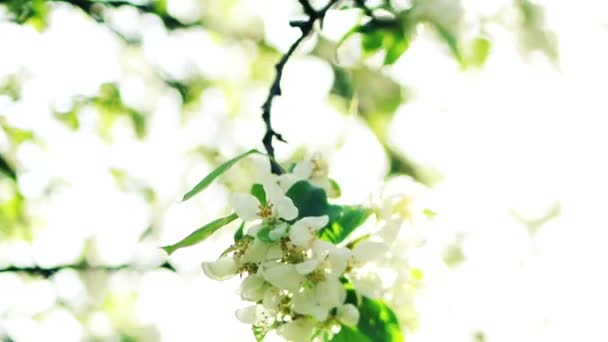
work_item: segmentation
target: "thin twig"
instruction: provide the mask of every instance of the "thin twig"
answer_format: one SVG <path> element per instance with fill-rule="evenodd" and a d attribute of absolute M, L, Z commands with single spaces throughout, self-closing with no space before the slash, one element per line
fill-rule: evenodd
<path fill-rule="evenodd" d="M 374 14 L 372 9 L 365 4 L 365 0 L 355 0 L 355 5 L 361 9 L 362 9 L 365 14 L 371 18 L 374 18 Z"/>
<path fill-rule="evenodd" d="M 39 276 L 45 278 L 49 278 L 55 274 L 63 270 L 73 270 L 81 272 L 88 271 L 115 272 L 122 270 L 140 271 L 138 272 L 147 271 L 154 269 L 165 269 L 175 271 L 174 267 L 167 262 L 153 268 L 139 268 L 134 265 L 126 264 L 114 266 L 102 266 L 104 265 L 96 266 L 85 263 L 79 263 L 77 264 L 63 265 L 45 268 L 47 267 L 34 266 L 28 267 L 22 267 L 12 266 L 0 269 L 0 273 L 7 273 L 9 272 L 26 274 L 34 276 Z"/>
<path fill-rule="evenodd" d="M 305 21 L 294 21 L 290 22 L 290 26 L 299 28 L 301 32 L 300 37 L 293 43 L 285 54 L 281 58 L 275 66 L 276 72 L 275 78 L 271 86 L 267 97 L 262 107 L 262 118 L 266 127 L 266 131 L 263 137 L 262 142 L 267 152 L 270 156 L 274 157 L 273 137 L 283 142 L 286 142 L 280 133 L 274 130 L 271 123 L 271 118 L 272 102 L 275 96 L 281 96 L 282 92 L 280 83 L 282 78 L 284 67 L 300 44 L 313 30 L 315 22 L 319 20 L 321 24 L 328 10 L 340 0 L 331 0 L 325 6 L 319 10 L 314 9 L 308 0 L 298 0 L 309 19 Z M 282 169 L 271 159 L 272 172 L 276 174 L 280 174 Z"/>
<path fill-rule="evenodd" d="M 97 21 L 103 21 L 103 19 L 98 11 L 100 7 L 104 6 L 116 8 L 123 6 L 129 6 L 137 9 L 142 12 L 154 14 L 160 18 L 168 29 L 173 29 L 195 27 L 201 26 L 201 22 L 188 23 L 184 23 L 171 16 L 159 7 L 154 6 L 154 4 L 138 4 L 127 1 L 119 0 L 98 1 L 92 0 L 49 0 L 56 2 L 65 2 L 79 8 Z"/>

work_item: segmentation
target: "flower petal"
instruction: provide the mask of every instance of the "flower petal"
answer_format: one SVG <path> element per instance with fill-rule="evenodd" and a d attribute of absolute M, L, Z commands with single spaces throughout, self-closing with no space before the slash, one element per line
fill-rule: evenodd
<path fill-rule="evenodd" d="M 352 251 L 353 257 L 357 262 L 366 262 L 381 257 L 387 251 L 388 247 L 387 243 L 366 240 L 358 244 L 354 247 Z"/>
<path fill-rule="evenodd" d="M 354 326 L 358 323 L 360 316 L 359 311 L 355 305 L 349 303 L 338 307 L 336 316 L 338 320 L 342 323 L 347 325 Z"/>
<path fill-rule="evenodd" d="M 240 289 L 240 294 L 242 299 L 246 301 L 257 302 L 262 299 L 265 293 L 266 288 L 264 279 L 258 274 L 252 274 L 247 277 L 241 284 Z"/>
<path fill-rule="evenodd" d="M 297 163 L 293 170 L 293 174 L 300 179 L 307 179 L 311 176 L 312 172 L 313 166 L 312 162 L 309 160 L 304 160 L 298 163 Z"/>
<path fill-rule="evenodd" d="M 296 342 L 309 342 L 313 335 L 315 327 L 315 323 L 311 319 L 305 318 L 299 318 L 292 321 L 286 323 L 282 325 L 277 328 L 277 334 L 284 338 L 286 340 Z"/>
<path fill-rule="evenodd" d="M 283 257 L 283 251 L 280 245 L 281 244 L 275 244 L 271 245 L 265 257 L 265 260 L 274 260 L 279 259 Z"/>
<path fill-rule="evenodd" d="M 295 183 L 301 180 L 302 179 L 293 174 L 289 173 L 286 173 L 281 175 L 278 178 L 278 183 L 281 188 L 283 192 L 287 192 Z"/>
<path fill-rule="evenodd" d="M 274 261 L 264 263 L 262 269 L 262 275 L 266 281 L 273 285 L 273 286 L 293 292 L 298 291 L 304 279 L 304 277 L 297 272 L 293 264 L 285 264 Z"/>
<path fill-rule="evenodd" d="M 239 260 L 242 263 L 258 263 L 264 261 L 267 254 L 270 246 L 260 240 L 255 239 L 247 248 Z"/>
<path fill-rule="evenodd" d="M 285 195 L 285 194 L 282 188 L 275 182 L 264 182 L 263 185 L 264 190 L 266 194 L 266 197 L 267 201 L 271 202 L 271 203 L 276 205 L 276 202 L 281 200 Z"/>
<path fill-rule="evenodd" d="M 302 225 L 307 227 L 315 232 L 324 227 L 328 224 L 329 220 L 329 219 L 328 215 L 324 215 L 322 216 L 311 216 L 302 218 L 296 222 L 295 221 L 294 226 L 298 225 Z"/>
<path fill-rule="evenodd" d="M 268 235 L 271 240 L 276 241 L 277 241 L 286 235 L 288 226 L 286 223 L 280 223 L 275 225 L 273 229 L 270 231 Z"/>
<path fill-rule="evenodd" d="M 302 291 L 294 294 L 292 299 L 293 309 L 294 312 L 304 315 L 309 315 L 321 322 L 325 321 L 329 313 L 330 308 L 319 305 L 316 300 L 315 293 L 313 289 L 305 289 Z"/>
<path fill-rule="evenodd" d="M 318 230 L 327 225 L 329 218 L 326 214 L 322 216 L 314 217 L 306 217 L 302 218 L 294 223 L 291 228 L 290 233 L 290 239 L 293 244 L 300 247 L 309 247 L 309 245 Z"/>
<path fill-rule="evenodd" d="M 238 270 L 238 267 L 233 257 L 231 256 L 225 256 L 213 262 L 203 262 L 202 267 L 205 274 L 210 278 L 216 280 L 225 280 L 230 278 L 236 274 Z"/>
<path fill-rule="evenodd" d="M 377 298 L 381 296 L 382 283 L 380 279 L 377 275 L 372 273 L 372 274 L 354 276 L 349 278 L 351 281 L 357 292 L 367 297 L 372 298 Z"/>
<path fill-rule="evenodd" d="M 282 291 L 281 290 L 275 287 L 268 287 L 265 292 L 264 296 L 262 300 L 262 303 L 265 309 L 271 312 L 278 310 L 278 308 L 281 302 L 282 298 L 280 291 Z"/>
<path fill-rule="evenodd" d="M 331 276 L 335 277 L 339 277 L 345 272 L 348 262 L 348 261 L 351 256 L 351 251 L 344 247 L 340 247 L 332 250 L 328 255 L 328 261 L 330 268 Z"/>
<path fill-rule="evenodd" d="M 399 234 L 400 229 L 403 224 L 403 219 L 392 219 L 385 224 L 378 232 L 377 234 L 382 240 L 388 244 L 392 244 L 397 238 Z"/>
<path fill-rule="evenodd" d="M 247 235 L 255 237 L 261 228 L 263 228 L 264 225 L 262 224 L 255 224 L 247 229 Z"/>
<path fill-rule="evenodd" d="M 311 259 L 306 261 L 296 264 L 295 265 L 296 270 L 299 274 L 306 275 L 310 273 L 316 269 L 319 264 L 320 263 L 318 259 Z"/>
<path fill-rule="evenodd" d="M 254 220 L 258 218 L 257 213 L 258 212 L 260 203 L 256 197 L 250 194 L 238 193 L 233 193 L 230 198 L 230 204 L 238 216 L 245 221 L 250 221 Z"/>
<path fill-rule="evenodd" d="M 279 217 L 289 221 L 295 219 L 298 215 L 299 211 L 290 198 L 286 197 L 282 197 L 279 201 L 273 202 L 275 206 L 277 215 Z"/>
<path fill-rule="evenodd" d="M 310 231 L 306 225 L 298 224 L 299 221 L 292 225 L 289 233 L 289 237 L 292 244 L 296 246 L 303 247 L 307 247 L 313 237 Z"/>
<path fill-rule="evenodd" d="M 315 177 L 310 180 L 310 183 L 315 186 L 324 190 L 325 190 L 326 193 L 328 197 L 333 198 L 337 197 L 339 193 L 338 194 L 337 188 L 335 188 L 327 177 Z"/>
<path fill-rule="evenodd" d="M 342 304 L 346 298 L 346 292 L 342 283 L 337 279 L 327 279 L 318 283 L 315 287 L 315 294 L 317 302 L 321 305 L 325 307 L 331 308 L 336 307 Z"/>
<path fill-rule="evenodd" d="M 237 319 L 243 323 L 248 324 L 253 324 L 256 322 L 257 318 L 257 305 L 252 305 L 236 310 L 235 315 Z"/>
<path fill-rule="evenodd" d="M 312 245 L 312 250 L 315 257 L 319 259 L 323 258 L 327 255 L 332 251 L 337 248 L 335 245 L 325 240 L 315 239 Z"/>

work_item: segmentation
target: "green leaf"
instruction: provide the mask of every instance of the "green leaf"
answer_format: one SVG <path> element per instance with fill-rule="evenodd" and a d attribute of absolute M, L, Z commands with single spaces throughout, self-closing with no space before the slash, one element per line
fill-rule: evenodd
<path fill-rule="evenodd" d="M 409 40 L 402 31 L 393 30 L 390 35 L 389 33 L 385 38 L 385 45 L 386 53 L 384 61 L 384 65 L 390 65 L 395 63 L 399 58 L 407 49 L 409 46 Z"/>
<path fill-rule="evenodd" d="M 320 237 L 325 240 L 332 242 L 336 244 L 345 240 L 348 236 L 365 222 L 372 213 L 371 209 L 359 206 L 338 206 L 332 205 L 329 210 L 330 216 L 330 222 L 328 226 L 321 230 Z"/>
<path fill-rule="evenodd" d="M 275 242 L 270 238 L 269 233 L 275 228 L 271 225 L 265 225 L 257 232 L 256 237 L 263 242 L 270 243 Z"/>
<path fill-rule="evenodd" d="M 451 32 L 446 28 L 439 24 L 440 23 L 432 22 L 433 25 L 441 37 L 448 46 L 449 50 L 462 67 L 466 66 L 465 65 L 459 46 L 457 37 Z"/>
<path fill-rule="evenodd" d="M 474 39 L 471 45 L 471 54 L 469 63 L 477 67 L 480 67 L 484 65 L 490 53 L 491 47 L 491 43 L 488 39 L 481 37 Z"/>
<path fill-rule="evenodd" d="M 400 329 L 399 323 L 393 311 L 383 302 L 379 300 L 373 300 L 366 297 L 363 297 L 359 306 L 360 318 L 357 326 L 358 330 L 375 342 L 400 342 L 404 341 L 404 336 Z"/>
<path fill-rule="evenodd" d="M 0 175 L 4 174 L 13 180 L 17 180 L 17 176 L 15 171 L 10 165 L 7 161 L 1 154 L 0 156 Z"/>
<path fill-rule="evenodd" d="M 409 46 L 409 35 L 404 25 L 398 21 L 387 21 L 373 20 L 360 27 L 358 30 L 362 35 L 361 45 L 365 55 L 369 56 L 375 53 L 382 48 L 386 51 L 384 62 L 385 66 L 395 63 L 406 50 Z"/>
<path fill-rule="evenodd" d="M 517 5 L 519 9 L 521 17 L 521 26 L 519 34 L 522 46 L 529 52 L 537 50 L 543 53 L 554 62 L 559 58 L 559 52 L 557 35 L 552 31 L 547 29 L 546 24 L 544 9 L 538 5 L 529 0 L 518 0 Z"/>
<path fill-rule="evenodd" d="M 428 208 L 426 208 L 422 210 L 422 214 L 426 216 L 428 219 L 432 219 L 436 217 L 437 215 L 438 214 L 434 211 Z"/>
<path fill-rule="evenodd" d="M 54 115 L 56 119 L 63 123 L 69 128 L 74 131 L 79 129 L 80 127 L 80 123 L 78 115 L 78 108 L 73 108 L 72 110 L 65 112 L 56 112 Z"/>
<path fill-rule="evenodd" d="M 359 331 L 351 327 L 347 326 L 342 326 L 338 334 L 334 335 L 330 341 L 331 342 L 374 342 L 365 335 Z"/>
<path fill-rule="evenodd" d="M 240 240 L 244 237 L 244 227 L 245 223 L 243 222 L 242 222 L 238 229 L 235 232 L 234 237 L 234 241 L 236 242 Z"/>
<path fill-rule="evenodd" d="M 330 185 L 332 190 L 332 196 L 329 197 L 335 198 L 339 198 L 341 195 L 342 194 L 341 189 L 339 185 L 335 180 L 331 179 L 329 179 Z"/>
<path fill-rule="evenodd" d="M 268 327 L 264 325 L 252 325 L 252 331 L 257 342 L 262 342 L 268 332 Z"/>
<path fill-rule="evenodd" d="M 259 184 L 253 184 L 252 189 L 251 187 L 250 193 L 254 196 L 259 200 L 261 204 L 265 205 L 267 203 L 266 198 L 265 189 L 264 191 L 263 185 Z"/>
<path fill-rule="evenodd" d="M 10 126 L 3 117 L 0 116 L 0 127 L 8 137 L 9 141 L 17 145 L 30 140 L 34 139 L 34 135 L 32 131 L 18 128 Z M 0 92 L 2 92 L 1 88 Z"/>
<path fill-rule="evenodd" d="M 361 42 L 363 50 L 368 54 L 374 53 L 383 46 L 383 30 L 372 30 L 371 32 L 367 33 L 362 36 L 362 40 Z"/>
<path fill-rule="evenodd" d="M 303 180 L 296 183 L 287 191 L 286 196 L 290 198 L 298 209 L 298 218 L 313 216 L 320 216 L 328 214 L 329 206 L 326 193 L 323 189 L 313 186 L 307 180 Z"/>
<path fill-rule="evenodd" d="M 252 149 L 236 157 L 229 160 L 221 165 L 208 175 L 196 185 L 195 184 L 194 188 L 184 195 L 182 201 L 185 201 L 191 198 L 207 187 L 219 176 L 225 172 L 242 159 L 247 156 L 255 153 L 262 154 L 261 152 L 255 149 Z"/>
<path fill-rule="evenodd" d="M 164 250 L 170 255 L 171 254 L 178 249 L 185 247 L 191 246 L 197 244 L 201 242 L 210 236 L 214 233 L 220 228 L 233 221 L 239 217 L 234 213 L 230 215 L 216 220 L 215 220 L 200 228 L 195 231 L 177 243 L 172 245 L 161 247 Z"/>

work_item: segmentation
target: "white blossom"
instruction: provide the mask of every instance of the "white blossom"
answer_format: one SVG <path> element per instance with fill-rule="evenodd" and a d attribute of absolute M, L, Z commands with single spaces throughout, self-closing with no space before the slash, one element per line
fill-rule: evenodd
<path fill-rule="evenodd" d="M 366 240 L 357 244 L 352 250 L 353 261 L 356 263 L 361 264 L 377 259 L 387 252 L 388 248 L 387 244 L 383 242 Z"/>
<path fill-rule="evenodd" d="M 389 259 L 402 244 L 394 241 L 404 237 L 399 231 L 411 217 L 410 198 L 401 194 L 392 194 L 383 197 L 373 205 L 376 221 L 380 229 L 372 230 L 369 239 L 346 240 L 340 245 L 322 239 L 318 232 L 329 224 L 329 215 L 301 218 L 293 223 L 299 213 L 292 200 L 284 194 L 296 182 L 305 180 L 330 194 L 334 187 L 328 176 L 327 164 L 316 156 L 295 165 L 293 172 L 263 178 L 261 183 L 264 190 L 265 200 L 261 200 L 250 194 L 234 194 L 230 200 L 233 209 L 242 220 L 248 222 L 247 236 L 228 249 L 232 255 L 222 257 L 215 262 L 203 263 L 203 270 L 210 277 L 217 280 L 227 279 L 239 273 L 248 275 L 241 282 L 239 293 L 243 300 L 255 304 L 236 310 L 235 315 L 239 321 L 272 331 L 289 341 L 310 341 L 313 337 L 338 323 L 345 326 L 356 326 L 360 318 L 358 307 L 350 303 L 345 303 L 347 294 L 345 279 L 353 286 L 357 296 L 380 298 L 388 292 L 382 281 L 387 279 L 386 273 L 380 273 L 382 266 L 394 268 L 396 264 L 389 264 Z M 411 281 L 397 274 L 397 278 L 403 283 Z M 359 229 L 358 236 L 366 234 Z"/>
<path fill-rule="evenodd" d="M 273 221 L 280 218 L 290 221 L 296 218 L 298 214 L 298 210 L 291 199 L 285 195 L 282 189 L 275 182 L 266 182 L 263 186 L 266 196 L 267 203 L 261 203 L 254 195 L 243 193 L 236 193 L 231 196 L 230 201 L 231 206 L 239 217 L 245 221 L 252 221 L 259 219 L 266 221 Z"/>
<path fill-rule="evenodd" d="M 322 240 L 315 240 L 312 244 L 311 252 L 312 251 L 311 258 L 295 265 L 296 270 L 299 274 L 306 275 L 310 274 L 314 271 L 320 271 L 324 278 L 328 277 L 337 279 L 343 274 L 346 269 L 351 253 L 347 248 L 335 246 L 329 242 Z"/>
<path fill-rule="evenodd" d="M 261 262 L 265 260 L 269 250 L 270 249 L 270 245 L 258 239 L 254 239 L 249 245 L 240 258 L 240 262 L 245 263 L 257 263 Z"/>
<path fill-rule="evenodd" d="M 289 237 L 292 244 L 299 247 L 308 248 L 316 236 L 317 231 L 326 226 L 329 221 L 329 217 L 326 215 L 322 216 L 314 217 L 306 217 L 302 218 L 294 223 L 291 228 L 289 232 Z"/>
<path fill-rule="evenodd" d="M 382 295 L 383 289 L 381 280 L 377 274 L 372 272 L 353 272 L 349 278 L 349 279 L 358 293 L 370 298 L 378 298 Z"/>
<path fill-rule="evenodd" d="M 265 293 L 266 289 L 266 283 L 262 276 L 258 274 L 252 274 L 245 278 L 241 284 L 240 291 L 241 298 L 246 301 L 256 302 L 262 299 Z"/>
<path fill-rule="evenodd" d="M 252 305 L 244 308 L 238 309 L 235 313 L 235 315 L 240 322 L 247 324 L 252 324 L 256 323 L 257 319 L 257 305 Z"/>
<path fill-rule="evenodd" d="M 294 294 L 292 299 L 293 311 L 300 314 L 305 315 L 309 315 L 313 317 L 317 320 L 321 322 L 325 321 L 328 317 L 329 311 L 332 308 L 320 304 L 317 299 L 316 292 L 314 288 L 305 288 L 299 292 Z"/>
<path fill-rule="evenodd" d="M 340 305 L 345 302 L 346 296 L 346 291 L 343 284 L 338 279 L 334 278 L 329 278 L 316 284 L 315 289 L 315 294 L 317 302 L 321 305 L 327 307 L 332 308 L 336 307 Z"/>
<path fill-rule="evenodd" d="M 265 292 L 262 301 L 262 303 L 265 309 L 270 312 L 274 312 L 278 311 L 282 299 L 281 290 L 275 287 L 268 287 Z"/>
<path fill-rule="evenodd" d="M 327 163 L 320 154 L 315 154 L 310 158 L 297 163 L 292 172 L 283 174 L 278 177 L 278 181 L 281 187 L 286 191 L 299 181 L 306 180 L 315 186 L 324 189 L 329 197 L 334 197 L 339 196 L 338 189 L 334 187 L 328 177 L 329 171 Z"/>
<path fill-rule="evenodd" d="M 210 278 L 216 280 L 225 280 L 230 278 L 235 275 L 238 271 L 238 266 L 233 257 L 231 256 L 225 256 L 213 262 L 203 262 L 202 267 L 205 274 Z"/>
<path fill-rule="evenodd" d="M 294 294 L 292 299 L 294 312 L 306 315 L 310 315 L 322 322 L 326 319 L 330 310 L 341 305 L 346 298 L 346 292 L 343 285 L 337 277 L 325 277 L 310 287 L 306 287 Z"/>
<path fill-rule="evenodd" d="M 391 219 L 386 222 L 378 231 L 376 235 L 386 243 L 392 245 L 397 239 L 399 235 L 400 230 L 403 224 L 403 219 L 399 218 L 394 218 L 396 219 Z"/>
<path fill-rule="evenodd" d="M 272 318 L 272 313 L 268 312 L 263 306 L 258 304 L 259 305 L 252 305 L 236 310 L 235 315 L 240 322 L 247 324 L 267 324 Z"/>
<path fill-rule="evenodd" d="M 296 342 L 309 342 L 314 334 L 315 328 L 316 325 L 314 321 L 308 318 L 302 317 L 286 323 L 277 328 L 278 335 L 284 338 L 289 341 Z"/>
<path fill-rule="evenodd" d="M 266 281 L 278 288 L 290 291 L 291 292 L 297 292 L 300 288 L 304 280 L 304 276 L 298 273 L 294 264 L 287 264 L 276 261 L 268 261 L 263 264 L 259 271 Z"/>
<path fill-rule="evenodd" d="M 348 303 L 341 306 L 337 308 L 337 312 L 336 317 L 340 322 L 346 325 L 354 326 L 358 323 L 360 316 L 359 311 L 355 305 Z"/>
<path fill-rule="evenodd" d="M 268 237 L 273 241 L 277 241 L 281 239 L 282 237 L 286 236 L 288 228 L 289 227 L 287 223 L 282 222 L 277 224 L 273 226 L 273 229 L 269 232 Z"/>

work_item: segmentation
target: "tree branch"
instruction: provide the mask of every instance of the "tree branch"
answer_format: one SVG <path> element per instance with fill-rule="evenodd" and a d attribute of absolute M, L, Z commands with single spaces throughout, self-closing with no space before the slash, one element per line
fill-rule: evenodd
<path fill-rule="evenodd" d="M 26 274 L 34 276 L 39 276 L 45 278 L 49 278 L 61 270 L 66 270 L 68 269 L 82 272 L 87 271 L 115 272 L 127 269 L 141 272 L 150 270 L 151 269 L 141 269 L 129 264 L 126 264 L 114 266 L 95 266 L 84 262 L 79 264 L 63 265 L 46 268 L 38 266 L 24 267 L 20 267 L 12 266 L 0 269 L 0 273 L 7 273 L 9 272 Z M 175 267 L 166 262 L 154 268 L 165 269 L 175 271 Z"/>
<path fill-rule="evenodd" d="M 48 0 L 51 1 L 68 3 L 82 10 L 97 21 L 103 22 L 104 21 L 99 12 L 100 7 L 96 6 L 104 6 L 116 8 L 123 6 L 129 6 L 137 9 L 145 13 L 150 13 L 159 17 L 167 28 L 168 29 L 175 29 L 201 26 L 201 22 L 189 23 L 183 23 L 170 15 L 163 9 L 151 3 L 149 4 L 139 4 L 121 0 L 109 0 L 105 1 L 87 0 Z"/>
<path fill-rule="evenodd" d="M 375 18 L 374 14 L 372 9 L 365 4 L 365 0 L 355 0 L 355 4 L 357 8 L 358 7 L 363 10 L 364 14 L 370 17 L 371 18 Z"/>
<path fill-rule="evenodd" d="M 304 21 L 293 21 L 289 23 L 293 27 L 298 27 L 301 31 L 300 37 L 293 43 L 285 54 L 281 58 L 275 66 L 276 72 L 275 78 L 271 86 L 267 97 L 262 107 L 262 118 L 266 127 L 266 132 L 263 137 L 262 142 L 268 154 L 274 158 L 273 138 L 277 138 L 279 141 L 286 142 L 280 133 L 274 130 L 271 123 L 271 117 L 272 103 L 275 96 L 282 96 L 281 85 L 280 85 L 285 65 L 303 40 L 312 32 L 316 21 L 319 20 L 322 26 L 323 20 L 328 10 L 340 0 L 330 0 L 324 7 L 319 10 L 314 9 L 308 0 L 298 0 L 309 20 Z M 271 164 L 272 172 L 276 174 L 281 174 L 281 169 L 271 157 Z"/>
<path fill-rule="evenodd" d="M 17 175 L 14 168 L 10 165 L 8 161 L 0 154 L 0 177 L 1 179 L 3 175 L 5 175 L 15 181 L 17 180 Z"/>

